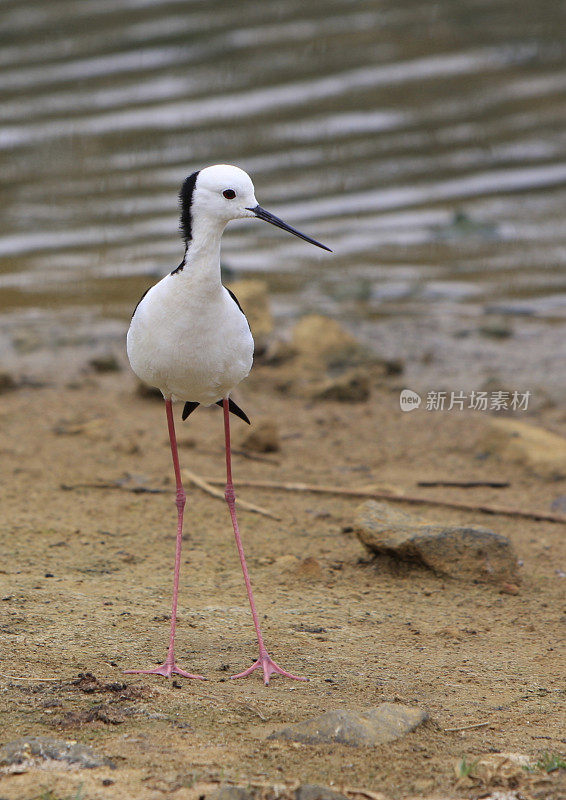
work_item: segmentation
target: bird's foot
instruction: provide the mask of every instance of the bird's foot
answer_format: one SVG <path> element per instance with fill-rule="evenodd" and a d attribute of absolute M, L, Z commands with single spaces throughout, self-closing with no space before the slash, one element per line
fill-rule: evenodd
<path fill-rule="evenodd" d="M 270 677 L 275 673 L 294 680 L 304 681 L 308 681 L 308 678 L 296 676 L 281 668 L 277 663 L 273 661 L 267 653 L 263 653 L 258 660 L 253 663 L 249 668 L 242 672 L 231 676 L 232 679 L 247 677 L 253 672 L 258 669 L 263 670 L 263 677 L 265 685 L 269 684 Z"/>
<path fill-rule="evenodd" d="M 157 668 L 144 670 L 125 670 L 124 674 L 135 674 L 158 675 L 169 678 L 174 674 L 193 679 L 200 679 L 205 680 L 204 676 L 190 673 L 178 667 L 175 662 L 166 662 Z"/>

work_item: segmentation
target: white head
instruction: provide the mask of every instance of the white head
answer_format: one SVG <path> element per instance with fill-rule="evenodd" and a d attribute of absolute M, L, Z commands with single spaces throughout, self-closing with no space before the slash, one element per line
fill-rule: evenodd
<path fill-rule="evenodd" d="M 258 205 L 255 195 L 253 184 L 248 174 L 240 168 L 229 165 L 215 165 L 203 169 L 198 172 L 192 197 L 192 206 L 193 214 L 205 214 L 210 217 L 214 217 L 223 222 L 235 219 L 255 216 L 249 209 Z"/>
<path fill-rule="evenodd" d="M 208 167 L 192 174 L 184 182 L 180 192 L 181 214 L 181 228 L 186 244 L 193 238 L 193 225 L 206 221 L 222 228 L 231 220 L 236 219 L 257 217 L 288 231 L 301 238 L 324 249 L 329 249 L 315 240 L 299 232 L 259 206 L 252 181 L 248 174 L 238 167 L 220 164 Z"/>

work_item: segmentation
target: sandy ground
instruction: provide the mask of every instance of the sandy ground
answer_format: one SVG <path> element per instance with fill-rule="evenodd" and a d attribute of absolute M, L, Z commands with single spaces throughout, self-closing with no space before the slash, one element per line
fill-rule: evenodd
<path fill-rule="evenodd" d="M 517 752 L 534 757 L 564 752 L 563 652 L 558 635 L 563 621 L 564 525 L 420 506 L 419 512 L 435 521 L 482 525 L 511 538 L 522 564 L 518 594 L 502 594 L 499 587 L 440 579 L 423 569 L 400 570 L 385 562 L 374 562 L 349 530 L 358 501 L 354 499 L 242 488 L 239 495 L 282 516 L 281 522 L 241 510 L 241 525 L 267 646 L 280 665 L 311 680 L 304 684 L 276 678 L 265 688 L 259 675 L 233 682 L 227 676 L 248 666 L 257 655 L 254 635 L 226 505 L 190 485 L 182 568 L 177 657 L 182 667 L 206 675 L 206 682 L 123 675 L 123 669 L 155 665 L 164 659 L 167 644 L 176 514 L 163 403 L 137 397 L 133 377 L 127 372 L 85 375 L 70 385 L 23 388 L 2 394 L 0 408 L 2 562 L 0 568 L 2 742 L 37 734 L 81 741 L 115 761 L 116 770 L 38 770 L 0 776 L 1 798 L 198 798 L 208 796 L 221 783 L 252 784 L 283 796 L 303 781 L 343 790 L 381 793 L 387 797 L 487 797 L 498 785 L 458 779 L 456 767 L 464 757 L 468 765 L 483 754 Z M 281 450 L 260 460 L 234 455 L 234 478 L 336 484 L 343 487 L 388 486 L 413 491 L 421 479 L 509 480 L 509 489 L 419 489 L 419 494 L 548 511 L 555 498 L 566 495 L 566 482 L 542 480 L 519 466 L 481 457 L 478 442 L 488 414 L 399 412 L 398 379 L 376 388 L 365 404 L 317 403 L 277 392 L 270 367 L 258 367 L 237 396 L 253 420 L 276 419 L 282 439 Z M 428 710 L 430 721 L 394 745 L 358 749 L 337 745 L 312 746 L 266 740 L 271 731 L 333 708 L 365 709 L 393 699 Z M 177 407 L 181 462 L 202 476 L 223 477 L 222 419 L 220 409 L 200 409 L 183 425 Z M 519 797 L 558 798 L 564 790 L 564 771 L 538 771 L 498 787 Z M 61 487 L 120 481 L 127 475 L 134 484 L 167 491 L 137 495 L 119 488 Z M 563 409 L 539 409 L 533 422 L 559 432 L 565 420 Z M 234 419 L 236 448 L 247 426 Z M 76 683 L 82 672 L 96 676 Z"/>

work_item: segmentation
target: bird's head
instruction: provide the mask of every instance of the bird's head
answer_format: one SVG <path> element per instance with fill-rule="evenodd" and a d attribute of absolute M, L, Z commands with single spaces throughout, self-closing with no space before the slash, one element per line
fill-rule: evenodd
<path fill-rule="evenodd" d="M 193 222 L 198 218 L 214 219 L 219 223 L 225 225 L 231 220 L 245 218 L 259 218 L 285 230 L 314 245 L 329 250 L 326 246 L 298 231 L 264 209 L 257 202 L 252 181 L 248 174 L 240 168 L 229 165 L 215 165 L 203 169 L 190 175 L 184 182 L 180 192 L 181 214 L 181 227 L 185 240 L 189 241 L 192 237 Z"/>

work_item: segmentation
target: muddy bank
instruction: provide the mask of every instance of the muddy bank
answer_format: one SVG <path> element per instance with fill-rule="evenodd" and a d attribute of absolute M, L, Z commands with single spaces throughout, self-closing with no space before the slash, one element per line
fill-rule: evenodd
<path fill-rule="evenodd" d="M 257 649 L 225 503 L 190 485 L 181 581 L 178 659 L 184 668 L 207 676 L 207 682 L 170 681 L 123 675 L 123 670 L 162 662 L 167 642 L 175 521 L 169 451 L 162 402 L 139 395 L 128 371 L 100 372 L 91 367 L 70 382 L 49 386 L 21 386 L 1 394 L 2 565 L 0 574 L 2 623 L 1 696 L 4 742 L 32 735 L 79 741 L 115 764 L 82 771 L 60 763 L 1 773 L 0 794 L 8 799 L 37 797 L 45 788 L 61 799 L 81 790 L 87 798 L 207 798 L 222 784 L 249 785 L 264 796 L 292 796 L 299 784 L 315 783 L 356 798 L 355 789 L 388 797 L 477 797 L 497 787 L 529 797 L 559 797 L 562 771 L 477 768 L 484 755 L 515 752 L 535 762 L 564 750 L 560 711 L 564 701 L 557 637 L 563 593 L 563 524 L 419 505 L 418 514 L 436 525 L 481 526 L 509 539 L 519 560 L 518 575 L 511 591 L 502 583 L 460 581 L 438 575 L 421 564 L 400 564 L 386 556 L 374 559 L 352 530 L 359 498 L 240 488 L 240 496 L 269 510 L 278 520 L 240 510 L 240 520 L 267 645 L 280 665 L 310 680 L 303 685 L 275 678 L 267 689 L 258 676 L 232 683 L 227 676 L 250 665 Z M 233 421 L 235 481 L 271 480 L 424 494 L 428 497 L 546 512 L 564 510 L 565 477 L 538 474 L 529 464 L 485 448 L 485 435 L 494 412 L 398 410 L 403 378 L 375 365 L 366 368 L 369 397 L 355 402 L 313 399 L 294 360 L 275 362 L 257 365 L 236 398 L 253 420 L 275 423 L 279 447 L 268 453 L 245 447 L 246 425 Z M 267 738 L 277 730 L 330 711 L 366 711 L 388 701 L 424 710 L 429 720 L 396 742 L 368 747 L 293 742 Z M 202 477 L 223 478 L 221 410 L 199 409 L 179 430 L 182 464 Z M 514 417 L 560 435 L 565 413 L 554 406 Z M 505 487 L 418 487 L 419 481 L 505 483 Z"/>

